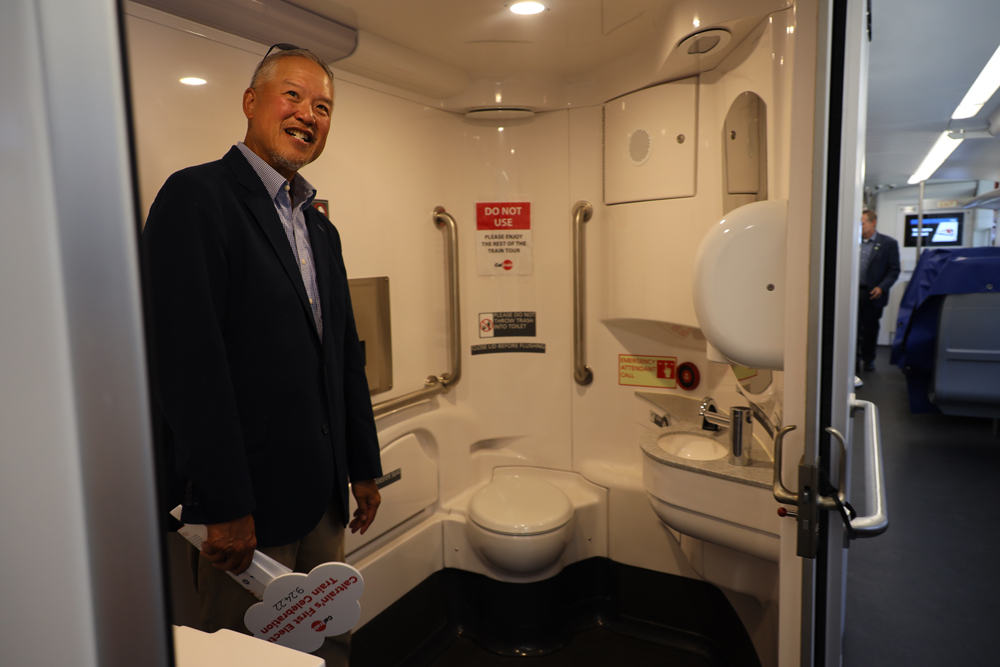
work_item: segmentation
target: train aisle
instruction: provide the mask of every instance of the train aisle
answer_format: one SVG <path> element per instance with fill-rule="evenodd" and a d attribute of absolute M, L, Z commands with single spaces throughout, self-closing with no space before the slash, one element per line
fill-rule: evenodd
<path fill-rule="evenodd" d="M 992 434 L 992 420 L 931 414 L 909 414 L 904 373 L 888 364 L 889 349 L 880 347 L 876 371 L 863 374 L 864 386 L 856 390 L 859 398 L 875 402 L 880 411 L 890 523 L 887 533 L 874 539 L 853 541 L 849 554 L 844 667 L 1000 665 L 996 642 L 1000 621 L 1000 439 Z M 864 486 L 855 461 L 855 488 Z"/>

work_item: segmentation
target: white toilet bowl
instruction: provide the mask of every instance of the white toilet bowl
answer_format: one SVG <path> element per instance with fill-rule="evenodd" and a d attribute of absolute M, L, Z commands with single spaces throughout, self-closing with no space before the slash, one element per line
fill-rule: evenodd
<path fill-rule="evenodd" d="M 469 504 L 466 528 L 469 540 L 483 559 L 502 570 L 519 574 L 527 574 L 539 571 L 556 562 L 562 554 L 572 534 L 574 507 L 565 493 L 552 484 L 539 478 L 518 475 L 498 477 L 474 494 Z"/>

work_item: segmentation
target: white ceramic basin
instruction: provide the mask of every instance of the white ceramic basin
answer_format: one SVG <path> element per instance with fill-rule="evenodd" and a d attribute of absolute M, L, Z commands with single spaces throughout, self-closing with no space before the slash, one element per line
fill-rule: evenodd
<path fill-rule="evenodd" d="M 771 490 L 699 473 L 660 462 L 646 454 L 643 458 L 643 483 L 655 512 L 664 523 L 680 533 L 774 562 L 778 562 L 779 550 L 780 519 L 776 512 Z"/>
<path fill-rule="evenodd" d="M 717 440 L 689 433 L 669 433 L 660 437 L 657 441 L 658 446 L 668 453 L 681 458 L 698 461 L 707 461 L 721 458 L 727 454 L 727 448 Z"/>

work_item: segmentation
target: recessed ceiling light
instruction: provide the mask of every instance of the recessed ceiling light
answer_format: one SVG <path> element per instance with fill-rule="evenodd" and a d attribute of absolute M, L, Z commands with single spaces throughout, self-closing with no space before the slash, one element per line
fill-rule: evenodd
<path fill-rule="evenodd" d="M 203 85 L 207 83 L 207 81 L 201 78 L 193 77 L 186 77 L 179 79 L 181 83 L 186 85 L 197 86 Z"/>
<path fill-rule="evenodd" d="M 544 5 L 538 2 L 516 2 L 510 6 L 510 9 L 514 14 L 527 15 L 537 14 L 546 10 Z"/>

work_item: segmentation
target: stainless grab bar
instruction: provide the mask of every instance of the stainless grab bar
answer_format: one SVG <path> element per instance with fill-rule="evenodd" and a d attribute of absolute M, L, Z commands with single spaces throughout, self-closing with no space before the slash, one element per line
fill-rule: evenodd
<path fill-rule="evenodd" d="M 461 339 L 459 293 L 459 264 L 458 257 L 457 224 L 454 218 L 439 206 L 434 209 L 433 220 L 436 226 L 445 230 L 445 240 L 446 270 L 448 278 L 448 326 L 450 342 L 450 370 L 439 376 L 430 375 L 426 380 L 424 388 L 401 396 L 374 404 L 373 409 L 375 419 L 387 416 L 406 408 L 429 400 L 439 394 L 445 393 L 461 379 Z"/>
<path fill-rule="evenodd" d="M 572 208 L 573 228 L 574 306 L 574 380 L 581 385 L 589 385 L 593 380 L 593 373 L 591 368 L 586 365 L 585 334 L 585 240 L 583 234 L 582 225 L 591 219 L 593 212 L 593 207 L 588 201 L 578 201 Z"/>
<path fill-rule="evenodd" d="M 885 482 L 879 418 L 877 406 L 873 402 L 855 399 L 852 403 L 851 408 L 864 410 L 866 419 L 864 445 L 866 475 L 865 479 L 866 499 L 875 499 L 875 511 L 871 515 L 854 518 L 850 523 L 857 537 L 873 537 L 884 533 L 888 527 L 887 499 Z"/>

